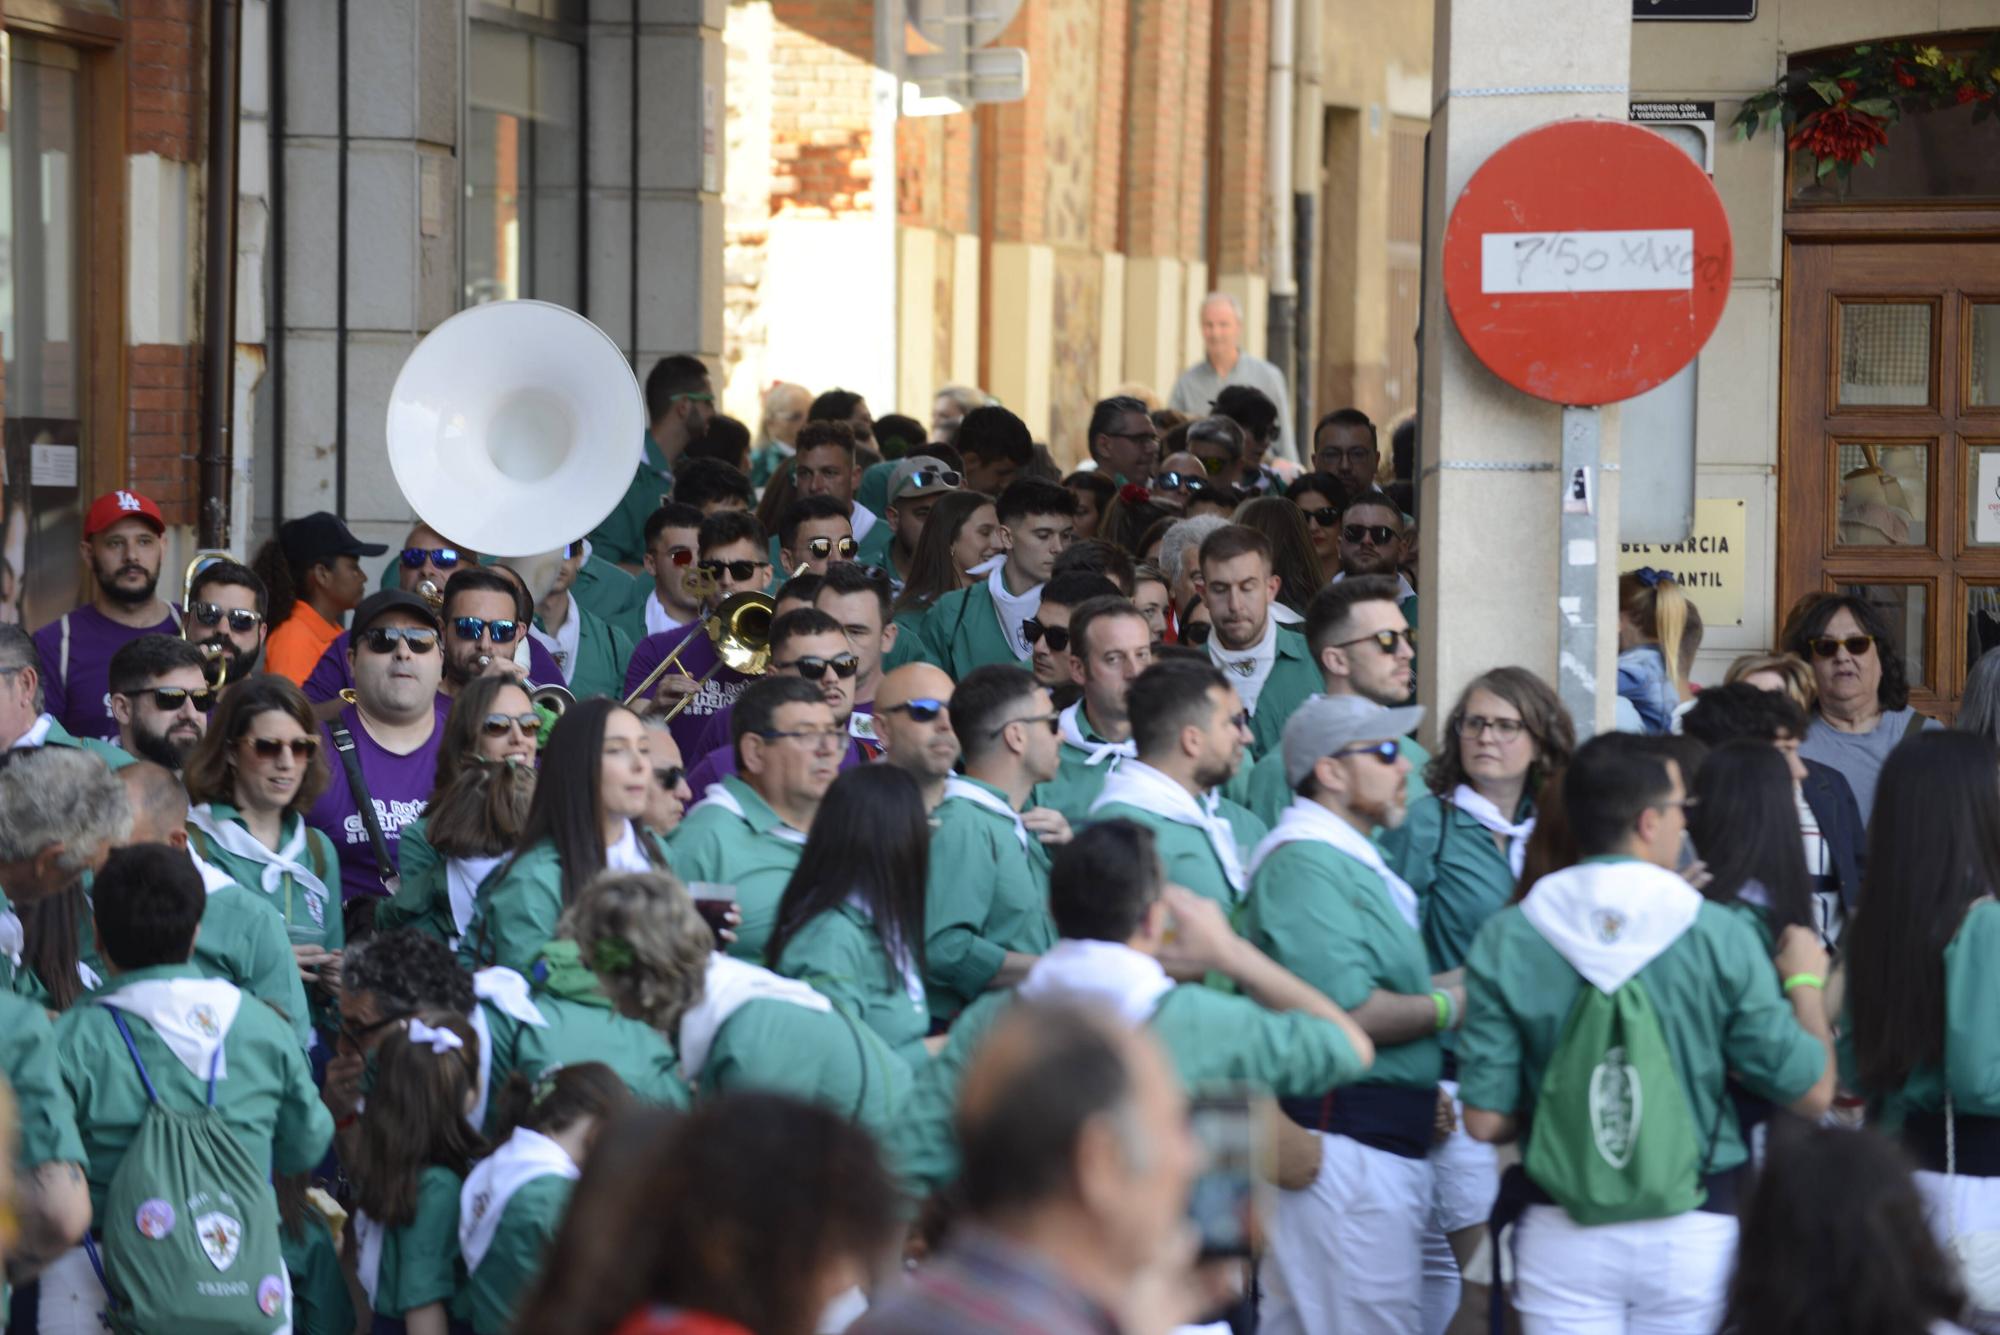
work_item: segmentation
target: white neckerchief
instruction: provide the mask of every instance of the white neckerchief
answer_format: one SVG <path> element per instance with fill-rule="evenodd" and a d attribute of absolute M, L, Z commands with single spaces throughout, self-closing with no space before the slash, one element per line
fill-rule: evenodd
<path fill-rule="evenodd" d="M 224 850 L 262 865 L 260 887 L 267 896 L 276 896 L 285 875 L 289 874 L 307 895 L 329 900 L 333 895 L 326 885 L 300 861 L 308 846 L 309 828 L 303 820 L 298 820 L 293 833 L 279 850 L 269 850 L 245 827 L 233 821 L 215 819 L 207 803 L 191 808 L 188 823 L 205 834 Z"/>
<path fill-rule="evenodd" d="M 707 786 L 700 804 L 713 803 L 747 823 L 749 818 L 740 800 L 721 781 Z M 807 841 L 806 834 L 787 825 L 782 820 L 766 833 L 781 840 L 803 846 Z"/>
<path fill-rule="evenodd" d="M 487 1006 L 519 1022 L 538 1028 L 547 1028 L 549 1023 L 532 1001 L 530 985 L 522 975 L 502 966 L 492 966 L 474 973 L 473 984 L 477 1001 L 468 1018 L 479 1039 L 478 1079 L 474 1105 L 467 1117 L 468 1124 L 477 1132 L 484 1129 L 490 1097 L 494 1049 L 491 1026 L 486 1013 Z"/>
<path fill-rule="evenodd" d="M 1275 666 L 1279 627 L 1277 619 L 1267 614 L 1265 631 L 1259 640 L 1247 649 L 1231 650 L 1223 648 L 1219 634 L 1210 634 L 1208 650 L 1211 661 L 1224 673 L 1249 712 L 1255 714 L 1261 691 Z"/>
<path fill-rule="evenodd" d="M 1248 886 L 1233 827 L 1219 811 L 1220 798 L 1212 792 L 1200 803 L 1179 783 L 1154 767 L 1132 758 L 1108 776 L 1090 810 L 1093 814 L 1106 805 L 1119 802 L 1204 831 L 1232 890 L 1239 898 Z"/>
<path fill-rule="evenodd" d="M 1520 903 L 1523 918 L 1585 979 L 1607 995 L 1617 989 L 1670 946 L 1693 925 L 1704 899 L 1680 875 L 1638 860 L 1583 863 L 1540 878 Z"/>
<path fill-rule="evenodd" d="M 1030 836 L 1020 816 L 999 796 L 961 777 L 954 775 L 946 778 L 944 794 L 945 800 L 959 798 L 1005 817 L 1011 822 L 1021 848 L 1026 851 L 1030 843 Z"/>
<path fill-rule="evenodd" d="M 212 895 L 224 887 L 236 885 L 234 879 L 226 872 L 202 860 L 190 844 L 187 851 L 203 881 L 205 894 Z"/>
<path fill-rule="evenodd" d="M 1161 1000 L 1175 985 L 1155 958 L 1120 943 L 1098 940 L 1062 939 L 1037 959 L 1016 990 L 1019 997 L 1028 1002 L 1106 1007 L 1116 1012 L 1126 1023 L 1136 1028 L 1150 1020 Z"/>
<path fill-rule="evenodd" d="M 18 916 L 11 908 L 0 913 L 0 952 L 6 955 L 17 970 L 21 967 L 25 940 L 24 926 Z"/>
<path fill-rule="evenodd" d="M 691 1083 L 697 1081 L 721 1026 L 742 1006 L 759 999 L 778 1000 L 824 1013 L 833 1009 L 829 1000 L 804 982 L 782 977 L 768 970 L 716 952 L 709 957 L 702 999 L 684 1014 L 679 1027 L 679 1050 L 684 1078 Z"/>
<path fill-rule="evenodd" d="M 1112 763 L 1106 773 L 1116 771 L 1121 760 L 1130 760 L 1136 757 L 1136 743 L 1129 739 L 1122 742 L 1102 742 L 1089 740 L 1082 731 L 1084 701 L 1079 700 L 1060 712 L 1059 723 L 1063 740 L 1074 748 L 1085 753 L 1085 765 L 1094 767 L 1108 760 Z"/>
<path fill-rule="evenodd" d="M 903 980 L 905 993 L 910 1000 L 921 1005 L 926 1002 L 926 992 L 921 973 L 917 968 L 913 954 L 902 941 L 894 941 L 890 952 L 892 960 Z M 874 921 L 872 911 L 866 902 L 857 892 L 847 897 L 846 905 L 858 913 L 872 925 Z"/>
<path fill-rule="evenodd" d="M 644 873 L 654 870 L 641 845 L 638 829 L 631 820 L 626 819 L 622 835 L 616 842 L 606 848 L 606 870 L 630 873 Z"/>
<path fill-rule="evenodd" d="M 387 1230 L 366 1213 L 357 1208 L 352 1218 L 358 1247 L 357 1276 L 372 1306 L 376 1303 L 384 1241 Z"/>
<path fill-rule="evenodd" d="M 558 1143 L 543 1135 L 523 1127 L 517 1129 L 499 1149 L 473 1167 L 462 1188 L 460 1221 L 458 1230 L 461 1253 L 469 1271 L 476 1271 L 490 1248 L 511 1197 L 522 1185 L 544 1176 L 561 1176 L 574 1181 L 581 1175 L 578 1165 Z"/>
<path fill-rule="evenodd" d="M 1265 839 L 1260 842 L 1252 857 L 1253 874 L 1276 849 L 1289 842 L 1311 841 L 1327 844 L 1375 873 L 1401 917 L 1413 930 L 1419 927 L 1419 906 L 1415 891 L 1389 868 L 1373 841 L 1317 802 L 1300 796 L 1294 799 Z"/>
<path fill-rule="evenodd" d="M 28 749 L 40 747 L 46 744 L 47 738 L 54 723 L 53 716 L 45 712 L 39 715 L 34 724 L 15 741 L 10 749 Z"/>
<path fill-rule="evenodd" d="M 1507 856 L 1511 871 L 1518 879 L 1524 867 L 1527 842 L 1535 827 L 1536 817 L 1532 814 L 1518 824 L 1507 819 L 1491 801 L 1466 784 L 1460 784 L 1449 797 L 1450 803 L 1472 818 L 1488 831 L 1508 839 Z"/>
<path fill-rule="evenodd" d="M 102 986 L 103 980 L 90 966 L 86 961 L 78 959 L 76 969 L 80 981 L 86 992 L 94 992 Z"/>
<path fill-rule="evenodd" d="M 134 982 L 98 999 L 105 1005 L 144 1019 L 192 1075 L 205 1082 L 212 1070 L 219 1081 L 228 1074 L 222 1048 L 240 1008 L 243 993 L 229 983 L 213 979 L 168 978 Z"/>
<path fill-rule="evenodd" d="M 1000 628 L 1016 658 L 1025 662 L 1032 657 L 1032 648 L 1026 640 L 1022 627 L 1024 621 L 1038 616 L 1044 584 L 1037 584 L 1024 594 L 1015 595 L 1008 591 L 1005 581 L 1006 562 L 1003 557 L 986 578 Z"/>
<path fill-rule="evenodd" d="M 866 506 L 857 500 L 851 503 L 850 516 L 850 524 L 853 538 L 857 544 L 863 541 L 879 521 L 876 515 Z"/>
<path fill-rule="evenodd" d="M 1286 604 L 1274 601 L 1269 604 L 1268 612 L 1271 619 L 1281 625 L 1299 627 L 1305 623 L 1305 617 Z"/>
<path fill-rule="evenodd" d="M 448 857 L 445 866 L 449 907 L 453 922 L 453 934 L 455 938 L 463 937 L 473 919 L 479 886 L 508 855 L 503 854 L 490 857 Z"/>
<path fill-rule="evenodd" d="M 685 621 L 676 620 L 665 610 L 656 589 L 647 595 L 644 607 L 645 628 L 648 635 L 660 634 L 679 629 L 693 624 L 699 617 Z"/>
<path fill-rule="evenodd" d="M 564 621 L 551 633 L 530 622 L 529 634 L 546 648 L 562 673 L 565 684 L 574 679 L 580 636 L 580 610 L 576 599 L 572 593 L 567 598 L 567 609 Z"/>

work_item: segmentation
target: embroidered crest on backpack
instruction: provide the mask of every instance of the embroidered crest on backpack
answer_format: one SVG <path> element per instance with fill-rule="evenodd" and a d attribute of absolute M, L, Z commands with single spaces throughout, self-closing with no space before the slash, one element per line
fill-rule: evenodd
<path fill-rule="evenodd" d="M 237 1259 L 242 1239 L 242 1223 L 235 1218 L 219 1211 L 213 1211 L 198 1218 L 194 1223 L 204 1253 L 219 1272 L 226 1272 Z"/>
<path fill-rule="evenodd" d="M 1643 1090 L 1638 1071 L 1627 1061 L 1625 1049 L 1621 1046 L 1609 1049 L 1593 1071 L 1589 1093 L 1590 1122 L 1595 1150 L 1612 1168 L 1622 1170 L 1629 1164 L 1636 1145 L 1643 1111 Z"/>

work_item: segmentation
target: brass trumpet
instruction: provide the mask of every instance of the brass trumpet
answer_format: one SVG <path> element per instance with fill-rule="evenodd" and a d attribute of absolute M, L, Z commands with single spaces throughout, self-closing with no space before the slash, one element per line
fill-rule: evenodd
<path fill-rule="evenodd" d="M 747 591 L 726 597 L 703 622 L 701 629 L 716 644 L 719 662 L 695 682 L 696 691 L 683 696 L 662 718 L 669 722 L 690 702 L 696 692 L 724 665 L 743 675 L 761 675 L 770 657 L 769 636 L 775 601 L 761 592 Z M 692 638 L 690 634 L 622 702 L 628 708 L 646 694 L 675 664 Z"/>
<path fill-rule="evenodd" d="M 211 689 L 219 688 L 228 684 L 229 670 L 229 660 L 223 645 L 214 641 L 199 642 L 195 646 L 202 659 L 202 670 Z"/>

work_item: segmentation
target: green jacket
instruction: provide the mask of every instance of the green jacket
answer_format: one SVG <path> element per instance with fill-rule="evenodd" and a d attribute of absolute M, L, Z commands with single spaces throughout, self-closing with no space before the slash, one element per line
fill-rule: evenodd
<path fill-rule="evenodd" d="M 21 1168 L 33 1169 L 48 1163 L 84 1163 L 86 1158 L 72 1100 L 60 1068 L 55 1032 L 45 1010 L 30 1000 L 0 992 L 0 1068 L 15 1098 L 17 1126 L 17 1162 Z"/>
<path fill-rule="evenodd" d="M 567 687 L 578 700 L 600 696 L 623 697 L 622 686 L 627 663 L 631 656 L 635 642 L 629 634 L 611 621 L 583 606 L 580 599 L 575 599 L 579 617 L 579 631 L 575 665 Z M 547 632 L 538 615 L 535 625 Z"/>
<path fill-rule="evenodd" d="M 279 1230 L 280 1248 L 293 1290 L 293 1335 L 353 1335 L 357 1318 L 342 1266 L 339 1249 L 323 1217 L 314 1209 L 303 1210 L 297 1230 Z"/>
<path fill-rule="evenodd" d="M 266 898 L 233 883 L 209 891 L 191 959 L 204 976 L 221 978 L 271 1007 L 291 1025 L 302 1049 L 310 1045 L 313 1022 L 309 999 L 283 921 Z"/>
<path fill-rule="evenodd" d="M 520 1186 L 508 1200 L 493 1239 L 477 1268 L 468 1271 L 462 1295 L 462 1308 L 477 1335 L 506 1335 L 513 1329 L 516 1311 L 542 1267 L 543 1259 L 560 1226 L 576 1183 L 562 1175 L 550 1174 L 531 1179 Z"/>
<path fill-rule="evenodd" d="M 1023 846 L 1013 820 L 965 796 L 947 796 L 934 813 L 926 896 L 926 984 L 932 1018 L 946 1022 L 987 989 L 1008 952 L 1040 955 L 1056 941 L 1056 932 L 1048 908 L 1050 853 L 1031 833 Z M 976 780 L 960 778 L 961 782 L 1006 802 L 1000 790 Z"/>
<path fill-rule="evenodd" d="M 848 904 L 815 916 L 790 937 L 773 970 L 805 982 L 876 1032 L 914 1072 L 929 1060 L 923 1041 L 929 1030 L 931 1012 L 923 995 L 912 997 L 903 976 L 884 948 L 868 915 Z"/>
<path fill-rule="evenodd" d="M 398 853 L 399 877 L 397 893 L 377 906 L 376 930 L 389 931 L 408 926 L 448 944 L 455 944 L 459 935 L 450 905 L 446 861 L 428 840 L 427 814 L 402 828 Z"/>
<path fill-rule="evenodd" d="M 1513 899 L 1517 878 L 1493 834 L 1450 802 L 1429 793 L 1409 805 L 1403 825 L 1379 835 L 1386 861 L 1420 896 L 1422 929 L 1433 973 L 1460 968 L 1483 924 Z M 1516 821 L 1532 815 L 1533 804 L 1525 800 Z"/>
<path fill-rule="evenodd" d="M 1090 759 L 1097 749 L 1108 744 L 1090 720 L 1086 704 L 1079 702 L 1074 715 L 1078 731 L 1089 746 L 1081 749 L 1064 736 L 1059 751 L 1059 771 L 1054 779 L 1037 787 L 1033 796 L 1034 805 L 1056 809 L 1074 828 L 1088 823 L 1090 808 L 1103 788 L 1107 776 L 1115 771 L 1122 758 L 1115 754 L 1106 754 L 1093 765 Z"/>
<path fill-rule="evenodd" d="M 1239 799 L 1268 825 L 1274 825 L 1295 797 L 1286 782 L 1282 748 L 1278 747 L 1263 755 L 1248 771 L 1247 799 Z M 1422 777 L 1431 754 L 1417 742 L 1407 737 L 1397 738 L 1401 753 L 1411 766 L 1406 786 L 1406 801 L 1412 808 L 1430 793 Z"/>
<path fill-rule="evenodd" d="M 114 772 L 137 762 L 136 758 L 111 742 L 95 738 L 78 739 L 68 732 L 61 723 L 52 717 L 50 729 L 45 738 L 44 745 L 65 747 L 84 750 L 105 760 L 109 768 Z"/>
<path fill-rule="evenodd" d="M 1001 625 L 989 586 L 983 577 L 968 587 L 942 595 L 926 616 L 922 628 L 926 659 L 937 664 L 957 681 L 979 666 L 998 664 L 1026 666 L 1029 660 L 1016 654 Z"/>
<path fill-rule="evenodd" d="M 588 536 L 594 552 L 608 562 L 623 566 L 638 566 L 644 558 L 644 528 L 647 521 L 660 506 L 672 487 L 672 473 L 664 454 L 648 433 L 643 440 L 643 457 L 625 494 L 611 514 Z"/>
<path fill-rule="evenodd" d="M 910 663 L 935 662 L 922 632 L 929 609 L 901 612 L 893 618 L 893 623 L 898 629 L 898 635 L 890 650 L 884 655 L 882 669 L 883 674 Z"/>
<path fill-rule="evenodd" d="M 876 1032 L 838 1006 L 821 1012 L 780 999 L 759 997 L 734 1010 L 716 1034 L 695 1084 L 700 1098 L 746 1088 L 782 1093 L 820 1104 L 856 1122 L 883 1141 L 892 1131 L 908 1098 L 912 1079 L 909 1067 Z"/>
<path fill-rule="evenodd" d="M 1871 1120 L 1892 1133 L 1912 1114 L 1942 1112 L 1947 1090 L 1946 1069 L 1956 1116 L 2000 1117 L 2000 1034 L 1991 1020 L 2000 1001 L 2000 970 L 1993 965 L 2000 956 L 2000 904 L 1989 899 L 1974 903 L 1944 950 L 1944 1064 L 1928 1063 L 1916 1068 L 1900 1088 L 1892 1089 L 1869 1088 L 1862 1080 L 1852 1050 L 1851 1024 L 1842 1023 L 1839 1049 L 1842 1084 L 1868 1098 Z M 1748 919 L 1730 909 L 1725 909 L 1749 930 Z"/>
<path fill-rule="evenodd" d="M 1322 675 L 1303 634 L 1287 626 L 1279 626 L 1276 638 L 1277 657 L 1259 695 L 1257 707 L 1252 716 L 1252 753 L 1258 757 L 1280 752 L 1284 726 L 1298 706 L 1322 691 Z"/>
<path fill-rule="evenodd" d="M 1230 885 L 1224 867 L 1204 829 L 1178 822 L 1162 814 L 1121 803 L 1107 803 L 1089 814 L 1092 822 L 1118 818 L 1134 821 L 1152 830 L 1168 879 L 1218 903 L 1233 914 L 1241 907 L 1248 884 L 1240 891 Z M 1252 812 L 1224 798 L 1219 807 L 1235 834 L 1239 860 L 1247 873 L 1250 855 L 1269 830 Z"/>
<path fill-rule="evenodd" d="M 409 1223 L 385 1231 L 375 1293 L 371 1306 L 375 1317 L 395 1319 L 436 1302 L 451 1306 L 465 1282 L 457 1237 L 463 1179 L 443 1166 L 434 1164 L 423 1167 L 419 1179 L 415 1215 Z"/>
<path fill-rule="evenodd" d="M 190 845 L 202 860 L 230 877 L 239 886 L 278 913 L 290 946 L 306 945 L 337 952 L 345 947 L 339 863 L 331 840 L 319 829 L 306 830 L 306 851 L 300 861 L 330 892 L 325 897 L 303 885 L 289 872 L 281 873 L 269 888 L 263 882 L 264 863 L 229 852 L 191 826 L 188 830 Z M 339 1028 L 337 1003 L 330 994 L 316 989 L 307 995 L 310 1023 L 329 1034 Z M 206 805 L 214 821 L 243 824 L 239 812 L 227 803 L 213 802 Z M 294 811 L 284 817 L 282 842 L 290 842 L 303 818 Z"/>
<path fill-rule="evenodd" d="M 728 953 L 754 963 L 762 963 L 784 890 L 798 862 L 806 834 L 790 828 L 751 786 L 736 776 L 727 776 L 719 785 L 728 795 L 729 801 L 703 800 L 689 812 L 668 842 L 673 868 L 685 884 L 708 883 L 734 885 L 742 921 Z"/>
<path fill-rule="evenodd" d="M 605 558 L 593 547 L 572 583 L 570 592 L 585 611 L 603 620 L 611 621 L 628 607 L 643 599 L 645 592 L 650 591 L 650 582 L 636 577 Z"/>
<path fill-rule="evenodd" d="M 512 860 L 497 867 L 479 887 L 471 920 L 459 948 L 460 962 L 474 969 L 498 964 L 527 975 L 544 946 L 554 938 L 564 904 L 562 863 L 553 841 L 542 840 L 520 851 Z M 665 849 L 656 836 L 642 830 L 642 838 L 651 841 L 653 855 L 665 863 Z"/>

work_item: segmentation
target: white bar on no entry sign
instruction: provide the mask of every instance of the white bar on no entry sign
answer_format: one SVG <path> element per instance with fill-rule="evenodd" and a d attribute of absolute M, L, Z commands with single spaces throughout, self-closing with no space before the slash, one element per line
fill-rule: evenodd
<path fill-rule="evenodd" d="M 1693 230 L 1684 229 L 1492 233 L 1482 235 L 1482 292 L 1490 295 L 1562 292 L 1584 293 L 1691 290 L 1694 267 Z"/>

